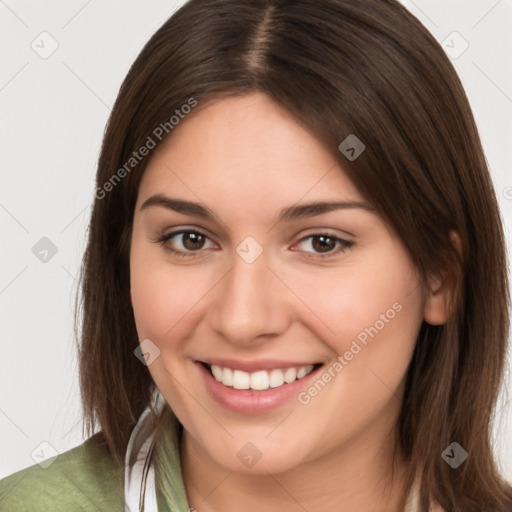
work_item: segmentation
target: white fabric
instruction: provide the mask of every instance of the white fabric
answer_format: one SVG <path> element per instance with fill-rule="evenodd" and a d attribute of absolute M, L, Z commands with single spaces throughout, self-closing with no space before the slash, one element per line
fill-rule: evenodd
<path fill-rule="evenodd" d="M 153 449 L 155 433 L 154 417 L 150 415 L 149 405 L 142 414 L 133 430 L 128 443 L 125 460 L 125 512 L 158 512 L 156 494 L 154 470 L 154 466 L 151 460 L 151 456 Z M 158 414 L 163 410 L 165 400 L 157 389 L 151 399 Z"/>
<path fill-rule="evenodd" d="M 404 512 L 417 512 L 420 510 L 419 493 L 419 487 L 417 481 L 411 490 L 405 507 Z"/>

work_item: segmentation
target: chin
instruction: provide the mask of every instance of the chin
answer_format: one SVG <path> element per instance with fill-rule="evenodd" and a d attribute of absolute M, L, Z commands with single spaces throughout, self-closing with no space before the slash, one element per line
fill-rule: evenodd
<path fill-rule="evenodd" d="M 246 474 L 257 475 L 263 475 L 269 473 L 275 474 L 285 472 L 293 469 L 305 462 L 299 446 L 276 442 L 271 442 L 263 436 L 260 438 L 253 437 L 254 441 L 248 441 L 246 435 L 243 440 L 239 441 L 231 440 L 230 444 L 212 448 L 206 447 L 215 463 L 229 471 Z"/>
<path fill-rule="evenodd" d="M 300 461 L 289 460 L 288 454 L 281 454 L 270 457 L 263 454 L 261 459 L 257 461 L 250 467 L 245 465 L 238 459 L 233 460 L 232 458 L 228 459 L 223 456 L 223 460 L 217 460 L 217 463 L 229 471 L 241 474 L 256 475 L 277 474 L 289 471 L 300 465 Z"/>

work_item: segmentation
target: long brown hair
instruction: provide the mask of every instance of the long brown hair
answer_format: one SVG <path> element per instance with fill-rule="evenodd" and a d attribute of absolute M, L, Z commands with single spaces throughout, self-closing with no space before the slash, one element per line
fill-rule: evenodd
<path fill-rule="evenodd" d="M 105 133 L 97 171 L 97 186 L 81 276 L 81 298 L 77 311 L 81 386 L 86 432 L 91 435 L 99 425 L 111 456 L 122 461 L 130 433 L 139 415 L 148 404 L 154 385 L 147 368 L 134 355 L 138 340 L 130 298 L 129 249 L 134 210 L 139 184 L 151 155 L 132 162 L 133 154 L 155 137 L 155 129 L 167 121 L 165 136 L 172 136 L 169 118 L 192 98 L 199 103 L 218 97 L 262 91 L 286 109 L 330 149 L 354 184 L 398 234 L 425 281 L 428 275 L 444 273 L 453 283 L 453 314 L 445 326 L 422 325 L 407 377 L 404 401 L 397 428 L 399 451 L 411 466 L 409 486 L 419 477 L 423 512 L 433 498 L 447 511 L 512 511 L 512 491 L 499 475 L 492 454 L 490 425 L 504 369 L 509 323 L 509 303 L 504 238 L 497 203 L 475 123 L 464 90 L 448 57 L 420 22 L 395 0 L 191 0 L 181 7 L 151 38 L 132 66 L 120 90 Z M 337 148 L 349 134 L 355 134 L 367 147 L 355 161 L 349 161 Z M 440 455 L 453 442 L 459 443 L 470 455 L 461 466 L 453 470 Z M 450 241 L 450 231 L 458 232 L 461 242 L 460 254 Z"/>

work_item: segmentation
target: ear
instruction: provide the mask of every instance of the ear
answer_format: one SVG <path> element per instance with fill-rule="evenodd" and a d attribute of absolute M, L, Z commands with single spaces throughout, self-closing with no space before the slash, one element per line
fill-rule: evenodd
<path fill-rule="evenodd" d="M 428 280 L 428 289 L 425 303 L 424 316 L 424 320 L 431 325 L 441 325 L 447 322 L 453 311 L 453 297 L 455 288 L 457 284 L 453 276 L 449 275 L 447 271 L 441 271 L 440 273 L 430 277 Z M 459 236 L 455 231 L 450 231 L 450 239 L 453 245 L 462 258 L 462 244 Z"/>

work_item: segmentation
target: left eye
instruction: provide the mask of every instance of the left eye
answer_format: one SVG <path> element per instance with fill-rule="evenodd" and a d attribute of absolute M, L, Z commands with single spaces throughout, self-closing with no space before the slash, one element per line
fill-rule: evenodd
<path fill-rule="evenodd" d="M 321 254 L 330 253 L 328 254 L 335 253 L 346 250 L 353 245 L 352 243 L 337 237 L 327 234 L 316 234 L 303 238 L 297 245 L 305 252 L 309 252 Z"/>
<path fill-rule="evenodd" d="M 180 252 L 191 252 L 215 247 L 215 245 L 208 237 L 201 233 L 193 231 L 182 231 L 180 232 L 175 232 L 165 236 L 161 241 L 163 243 L 167 243 Z"/>

